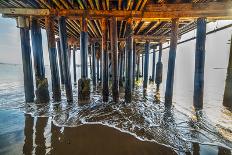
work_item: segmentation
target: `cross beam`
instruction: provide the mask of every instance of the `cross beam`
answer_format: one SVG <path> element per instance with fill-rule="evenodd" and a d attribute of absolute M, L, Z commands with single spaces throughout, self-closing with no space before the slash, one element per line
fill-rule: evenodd
<path fill-rule="evenodd" d="M 168 21 L 173 18 L 179 18 L 185 20 L 193 19 L 201 17 L 206 17 L 212 19 L 232 19 L 232 2 L 215 2 L 197 3 L 163 4 L 153 4 L 147 5 L 144 11 L 122 10 L 92 10 L 70 9 L 64 9 L 58 10 L 50 9 L 52 10 L 44 9 L 18 8 L 0 8 L 0 13 L 5 14 L 20 16 L 20 15 L 29 16 L 46 16 L 50 15 L 61 16 L 66 16 L 71 19 L 78 19 L 84 15 L 85 15 L 90 19 L 97 19 L 114 16 L 118 18 L 118 20 L 125 20 L 129 18 L 133 18 L 135 20 L 146 20 L 144 21 L 151 20 L 149 21 L 161 20 Z"/>

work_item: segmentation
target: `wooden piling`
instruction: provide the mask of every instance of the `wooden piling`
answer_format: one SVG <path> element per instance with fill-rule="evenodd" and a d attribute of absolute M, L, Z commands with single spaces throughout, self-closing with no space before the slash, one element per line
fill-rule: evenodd
<path fill-rule="evenodd" d="M 156 74 L 155 83 L 157 84 L 157 88 L 162 82 L 162 74 L 163 70 L 162 57 L 162 43 L 159 43 L 159 52 L 158 61 L 156 65 Z"/>
<path fill-rule="evenodd" d="M 225 88 L 223 102 L 223 106 L 228 107 L 231 109 L 232 109 L 232 37 L 231 35 L 230 51 L 229 60 L 227 70 L 227 74 Z"/>
<path fill-rule="evenodd" d="M 153 50 L 153 55 L 152 68 L 152 76 L 151 81 L 154 82 L 155 81 L 155 77 L 156 65 L 156 46 Z"/>
<path fill-rule="evenodd" d="M 130 102 L 132 101 L 132 85 L 133 71 L 132 66 L 133 68 L 133 41 L 132 34 L 133 36 L 132 22 L 130 19 L 127 23 L 126 30 L 127 28 L 126 41 L 126 65 L 125 88 L 125 102 L 129 103 Z"/>
<path fill-rule="evenodd" d="M 165 100 L 165 106 L 168 108 L 170 108 L 172 104 L 173 91 L 174 77 L 175 64 L 176 52 L 178 36 L 178 33 L 179 19 L 175 18 L 173 20 L 172 18 L 171 35 L 170 48 L 169 52 L 168 69 L 166 85 Z"/>
<path fill-rule="evenodd" d="M 133 65 L 132 70 L 133 68 L 132 75 L 132 87 L 134 90 L 135 85 L 136 75 L 136 44 L 137 43 L 133 42 Z"/>
<path fill-rule="evenodd" d="M 136 77 L 136 81 L 138 81 L 140 76 L 140 53 L 139 52 L 135 53 L 137 54 L 137 70 L 136 75 L 137 73 Z"/>
<path fill-rule="evenodd" d="M 142 56 L 141 60 L 142 58 L 142 64 L 140 65 L 142 65 L 141 69 L 142 67 L 141 76 L 142 77 L 144 73 L 144 54 L 143 53 L 141 54 Z M 144 52 L 144 51 L 143 50 L 143 52 Z"/>
<path fill-rule="evenodd" d="M 148 81 L 148 77 L 149 63 L 149 57 L 150 43 L 147 41 L 146 40 L 145 47 L 145 53 L 144 68 L 144 74 L 143 79 L 144 77 L 143 82 L 143 88 L 146 89 L 147 87 Z"/>
<path fill-rule="evenodd" d="M 95 43 L 93 43 L 92 45 L 91 43 L 91 47 L 92 61 L 92 76 L 93 86 L 96 87 L 96 82 L 97 84 L 96 79 L 96 56 L 95 47 Z"/>
<path fill-rule="evenodd" d="M 73 56 L 73 71 L 74 85 L 78 84 L 77 83 L 76 70 L 76 45 L 74 45 L 73 50 L 73 54 L 72 52 Z"/>
<path fill-rule="evenodd" d="M 64 79 L 63 66 L 62 68 L 63 64 L 62 66 L 62 60 L 61 49 L 60 40 L 57 40 L 57 49 L 59 57 L 58 61 L 59 59 L 59 67 L 61 82 L 61 84 L 64 85 Z"/>
<path fill-rule="evenodd" d="M 40 103 L 44 103 L 49 102 L 50 98 L 49 95 L 48 86 L 48 82 L 46 77 L 45 79 L 45 70 L 43 56 L 42 37 L 41 33 L 41 29 L 40 25 L 39 20 L 33 17 L 31 23 L 31 33 L 32 43 L 34 62 L 34 67 L 36 83 L 36 101 Z"/>
<path fill-rule="evenodd" d="M 69 68 L 68 51 L 67 35 L 66 26 L 66 17 L 62 16 L 59 19 L 59 32 L 61 48 L 62 66 L 64 77 L 64 82 L 66 94 L 67 100 L 68 102 L 72 102 L 73 100 L 73 96 L 71 80 L 71 76 Z"/>
<path fill-rule="evenodd" d="M 111 45 L 112 61 L 112 90 L 113 100 L 114 102 L 118 102 L 119 100 L 119 90 L 118 73 L 118 64 L 117 66 L 118 60 L 118 45 L 117 41 L 118 43 L 117 28 L 117 22 L 116 17 L 112 17 L 110 23 L 110 35 Z"/>
<path fill-rule="evenodd" d="M 49 17 L 45 19 L 46 27 L 47 36 L 48 44 L 49 57 L 51 73 L 52 89 L 53 93 L 53 97 L 54 101 L 60 101 L 61 99 L 60 81 L 59 73 L 58 69 L 57 56 L 56 44 L 55 39 L 55 34 L 54 19 L 53 17 Z"/>
<path fill-rule="evenodd" d="M 196 42 L 195 61 L 195 67 L 194 86 L 194 95 L 193 100 L 194 108 L 197 110 L 199 110 L 203 108 L 203 104 L 204 80 L 204 74 L 205 56 L 205 49 L 206 31 L 206 19 L 204 18 L 198 18 L 197 21 L 197 27 Z"/>
<path fill-rule="evenodd" d="M 19 24 L 18 26 L 20 29 L 21 46 L 22 54 L 22 59 L 24 78 L 24 83 L 25 101 L 28 102 L 33 102 L 34 100 L 34 91 L 33 78 L 33 74 L 31 56 L 30 38 L 29 33 L 29 19 L 24 17 L 18 17 L 17 19 Z M 20 23 L 25 23 L 25 25 L 20 25 Z M 27 22 L 28 24 L 28 25 L 26 24 Z"/>
<path fill-rule="evenodd" d="M 102 73 L 102 88 L 103 102 L 107 102 L 109 98 L 109 74 L 108 65 L 109 67 L 108 61 L 109 57 L 108 59 L 107 41 L 107 21 L 104 17 L 102 20 L 102 47 L 101 45 L 102 49 L 102 70 L 103 68 Z"/>
<path fill-rule="evenodd" d="M 80 44 L 81 62 L 81 79 L 78 80 L 78 103 L 81 105 L 86 104 L 90 102 L 90 79 L 88 79 L 88 61 L 87 63 L 88 57 L 88 39 L 87 24 L 87 20 L 85 16 L 83 16 L 81 21 L 82 27 L 80 37 Z"/>
<path fill-rule="evenodd" d="M 99 82 L 100 78 L 100 62 L 98 58 L 97 60 L 97 84 Z"/>

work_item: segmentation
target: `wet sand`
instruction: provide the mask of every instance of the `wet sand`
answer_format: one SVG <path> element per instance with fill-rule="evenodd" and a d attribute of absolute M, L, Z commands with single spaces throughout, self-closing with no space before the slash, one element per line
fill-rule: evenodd
<path fill-rule="evenodd" d="M 51 154 L 69 154 L 98 155 L 149 155 L 153 154 L 166 155 L 175 155 L 176 153 L 171 149 L 153 142 L 147 142 L 141 141 L 137 139 L 131 135 L 119 131 L 113 128 L 101 125 L 92 124 L 90 125 L 82 125 L 76 128 L 68 127 L 64 129 L 64 135 L 62 141 L 54 141 L 54 145 Z"/>

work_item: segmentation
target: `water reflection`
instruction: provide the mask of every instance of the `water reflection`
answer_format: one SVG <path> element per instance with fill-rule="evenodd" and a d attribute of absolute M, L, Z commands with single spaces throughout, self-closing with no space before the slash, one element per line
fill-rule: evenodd
<path fill-rule="evenodd" d="M 46 117 L 41 117 L 33 118 L 30 114 L 25 114 L 25 127 L 24 131 L 25 137 L 23 149 L 23 154 L 27 155 L 34 154 L 38 155 L 49 154 L 59 155 L 70 154 L 81 154 L 90 155 L 94 154 L 98 155 L 116 155 L 120 154 L 131 155 L 148 155 L 152 154 L 163 155 L 173 155 L 177 154 L 198 155 L 212 154 L 219 155 L 231 155 L 231 151 L 223 147 L 219 147 L 207 145 L 202 145 L 193 141 L 192 146 L 192 152 L 179 152 L 165 146 L 152 142 L 141 141 L 137 139 L 133 136 L 127 133 L 122 132 L 116 129 L 98 124 L 89 124 L 81 125 L 77 127 L 59 127 L 54 124 L 52 120 Z M 166 110 L 164 116 L 163 125 L 167 128 L 171 127 L 170 123 L 173 124 L 173 117 L 170 110 Z M 35 126 L 34 124 L 34 120 L 36 120 Z M 49 129 L 48 133 L 45 132 Z M 33 144 L 33 139 L 35 140 Z"/>
<path fill-rule="evenodd" d="M 33 134 L 34 118 L 29 114 L 25 114 L 25 124 L 24 133 L 25 137 L 23 149 L 23 153 L 26 155 L 28 155 L 32 154 L 33 148 Z"/>
<path fill-rule="evenodd" d="M 45 128 L 47 124 L 48 120 L 48 118 L 44 117 L 38 117 L 36 121 L 35 130 L 36 130 L 35 133 L 35 146 L 36 144 L 35 150 L 35 154 L 38 155 L 44 155 L 46 153 L 46 149 L 45 142 L 46 139 L 44 135 L 45 131 Z"/>

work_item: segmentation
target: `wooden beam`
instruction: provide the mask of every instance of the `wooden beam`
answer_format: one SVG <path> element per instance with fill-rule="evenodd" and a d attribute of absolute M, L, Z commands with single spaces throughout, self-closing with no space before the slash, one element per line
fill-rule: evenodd
<path fill-rule="evenodd" d="M 173 18 L 178 18 L 184 20 L 195 19 L 199 17 L 206 17 L 210 19 L 232 19 L 232 2 L 209 2 L 207 3 L 199 3 L 169 4 L 152 4 L 148 5 L 144 11 L 116 10 L 89 10 L 73 9 L 51 10 L 51 12 L 47 9 L 42 9 L 20 8 L 0 8 L 0 13 L 3 14 L 24 15 L 27 16 L 47 16 L 50 14 L 58 16 L 65 16 L 76 19 L 79 18 L 85 14 L 88 18 L 93 19 L 99 19 L 107 17 L 113 17 L 111 16 L 117 17 L 118 20 L 125 20 L 129 17 L 133 18 L 133 20 L 148 20 L 153 21 L 160 20 L 169 21 Z"/>
<path fill-rule="evenodd" d="M 163 42 L 170 39 L 170 37 L 168 36 L 151 36 L 137 35 L 133 35 L 133 39 L 139 42 L 143 42 L 142 43 L 147 41 L 147 40 L 151 42 Z M 101 41 L 102 38 L 90 38 L 92 39 L 89 41 L 94 42 L 98 41 L 97 42 Z M 122 42 L 126 41 L 126 38 L 118 38 L 118 42 Z M 110 41 L 109 39 L 108 42 Z"/>
<path fill-rule="evenodd" d="M 19 15 L 32 16 L 48 16 L 50 14 L 49 9 L 39 9 L 23 8 L 0 8 L 0 13 L 3 14 Z"/>

